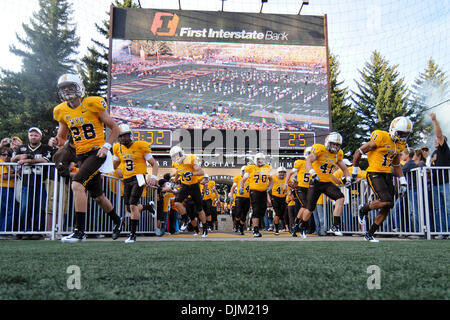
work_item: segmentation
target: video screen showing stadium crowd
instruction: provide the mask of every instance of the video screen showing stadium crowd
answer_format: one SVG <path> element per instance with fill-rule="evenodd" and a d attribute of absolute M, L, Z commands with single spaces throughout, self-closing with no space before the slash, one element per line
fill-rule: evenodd
<path fill-rule="evenodd" d="M 210 43 L 140 41 L 132 41 L 114 40 L 113 59 L 111 77 L 111 107 L 116 119 L 130 122 L 134 128 L 146 128 L 150 125 L 155 128 L 211 128 L 229 130 L 245 129 L 292 130 L 312 130 L 306 123 L 317 122 L 328 125 L 328 95 L 326 63 L 326 51 L 321 47 L 296 47 L 280 45 L 265 45 Z M 147 117 L 138 117 L 143 113 Z"/>
<path fill-rule="evenodd" d="M 355 150 L 352 156 L 346 159 L 341 148 L 345 142 L 338 132 L 329 132 L 323 144 L 315 144 L 305 149 L 289 170 L 282 166 L 273 167 L 270 155 L 259 152 L 249 156 L 249 160 L 233 178 L 231 188 L 218 185 L 208 174 L 197 155 L 187 153 L 178 145 L 172 147 L 168 153 L 172 167 L 164 173 L 147 141 L 133 141 L 131 123 L 119 122 L 108 111 L 108 105 L 103 98 L 86 96 L 81 76 L 73 74 L 63 74 L 57 81 L 58 92 L 63 102 L 54 107 L 53 115 L 58 124 L 58 133 L 45 144 L 40 128 L 30 126 L 26 142 L 14 137 L 4 137 L 0 147 L 1 189 L 0 234 L 4 237 L 59 239 L 67 244 L 84 241 L 88 236 L 109 237 L 116 240 L 123 236 L 127 244 L 137 242 L 139 235 L 169 237 L 185 232 L 199 239 L 207 238 L 213 233 L 226 233 L 230 236 L 259 238 L 288 236 L 300 240 L 315 236 L 359 236 L 365 241 L 378 242 L 374 235 L 448 239 L 450 216 L 450 149 L 434 112 L 429 114 L 436 136 L 433 153 L 427 145 L 414 149 L 408 147 L 407 140 L 413 129 L 413 123 L 406 117 L 398 117 L 392 120 L 389 131 L 375 130 L 368 141 Z M 229 228 L 219 223 L 220 216 L 230 218 L 231 224 Z M 367 157 L 369 166 L 365 171 L 359 167 L 360 160 Z M 111 130 L 108 136 L 104 131 L 105 127 Z"/>

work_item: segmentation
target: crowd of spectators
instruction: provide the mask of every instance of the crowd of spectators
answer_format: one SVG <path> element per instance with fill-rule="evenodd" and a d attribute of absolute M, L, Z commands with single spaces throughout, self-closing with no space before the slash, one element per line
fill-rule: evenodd
<path fill-rule="evenodd" d="M 33 237 L 32 233 L 46 230 L 45 219 L 47 218 L 45 213 L 47 204 L 47 183 L 50 171 L 50 167 L 44 164 L 51 162 L 52 157 L 56 150 L 55 148 L 46 144 L 42 143 L 42 131 L 36 127 L 31 127 L 28 131 L 28 139 L 27 143 L 23 143 L 21 139 L 17 137 L 6 138 L 2 139 L 0 148 L 2 156 L 1 162 L 6 163 L 14 163 L 17 165 L 2 165 L 1 169 L 2 175 L 2 193 L 0 219 L 0 231 L 15 231 L 30 232 L 30 236 L 24 237 Z M 39 235 L 34 235 L 34 237 L 42 237 Z"/>
<path fill-rule="evenodd" d="M 161 67 L 178 64 L 189 63 L 209 64 L 213 63 L 226 65 L 231 64 L 251 65 L 273 67 L 281 68 L 286 67 L 293 69 L 326 73 L 326 52 L 322 48 L 312 47 L 299 47 L 272 45 L 265 45 L 243 44 L 240 46 L 223 44 L 219 45 L 215 44 L 210 44 L 186 42 L 177 42 L 176 45 L 169 43 L 165 43 L 167 47 L 161 50 L 160 46 L 154 44 L 150 45 L 138 41 L 130 44 L 115 52 L 113 57 L 112 72 L 112 76 L 136 74 L 144 75 L 150 73 L 154 67 Z"/>
<path fill-rule="evenodd" d="M 146 128 L 175 129 L 179 128 L 188 129 L 209 129 L 232 130 L 245 130 L 249 129 L 256 130 L 284 130 L 289 128 L 275 123 L 270 123 L 266 122 L 254 123 L 242 121 L 238 119 L 228 117 L 226 114 L 217 114 L 216 116 L 178 112 L 159 111 L 148 109 L 111 106 L 111 116 L 120 123 L 127 123 L 134 128 Z"/>

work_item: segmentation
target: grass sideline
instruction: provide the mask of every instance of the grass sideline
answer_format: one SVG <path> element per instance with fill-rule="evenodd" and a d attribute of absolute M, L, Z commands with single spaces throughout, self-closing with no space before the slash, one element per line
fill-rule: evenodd
<path fill-rule="evenodd" d="M 65 244 L 58 241 L 0 241 L 0 300 L 126 300 L 331 300 L 404 300 L 441 300 L 450 298 L 450 258 L 448 241 L 385 241 L 375 244 L 364 242 L 304 242 L 202 241 L 138 242 L 129 246 L 122 242 L 102 241 L 89 241 L 77 244 Z M 73 264 L 80 268 L 81 290 L 67 288 L 68 273 L 67 268 Z M 367 270 L 373 264 L 381 269 L 381 289 L 369 290 L 367 286 L 368 278 L 372 275 Z"/>

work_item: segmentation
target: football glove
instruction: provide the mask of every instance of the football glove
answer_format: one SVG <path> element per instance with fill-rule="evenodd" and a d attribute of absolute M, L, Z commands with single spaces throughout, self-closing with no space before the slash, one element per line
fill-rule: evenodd
<path fill-rule="evenodd" d="M 344 184 L 346 188 L 351 188 L 352 184 L 352 178 L 350 177 L 345 177 L 345 182 Z"/>
<path fill-rule="evenodd" d="M 239 190 L 239 194 L 244 194 L 244 188 L 240 188 Z"/>
<path fill-rule="evenodd" d="M 313 185 L 319 182 L 320 182 L 320 180 L 319 176 L 315 173 L 314 173 L 311 178 L 311 184 Z"/>
<path fill-rule="evenodd" d="M 320 179 L 317 174 L 314 170 L 315 169 L 311 169 L 310 171 L 309 169 L 309 173 L 311 176 L 310 184 L 312 185 L 320 181 Z"/>

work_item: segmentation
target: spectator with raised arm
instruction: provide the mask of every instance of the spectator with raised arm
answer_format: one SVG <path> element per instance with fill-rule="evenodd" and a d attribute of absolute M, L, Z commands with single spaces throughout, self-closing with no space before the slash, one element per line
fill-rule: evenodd
<path fill-rule="evenodd" d="M 443 133 L 435 114 L 432 111 L 429 115 L 433 123 L 433 126 L 436 137 L 434 142 L 435 150 L 431 157 L 431 166 L 434 167 L 449 167 L 449 168 L 439 169 L 432 170 L 433 196 L 433 205 L 435 232 L 449 232 L 450 214 L 450 156 L 450 150 L 448 145 L 447 138 Z M 444 235 L 438 235 L 437 238 L 441 239 L 445 237 Z"/>

